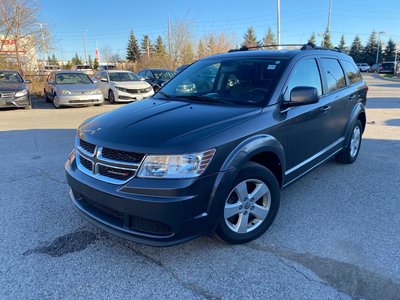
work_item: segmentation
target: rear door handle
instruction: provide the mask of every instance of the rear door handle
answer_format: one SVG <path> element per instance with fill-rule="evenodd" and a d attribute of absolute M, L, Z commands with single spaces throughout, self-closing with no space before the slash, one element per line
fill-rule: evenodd
<path fill-rule="evenodd" d="M 331 109 L 331 106 L 326 105 L 322 107 L 321 110 L 323 111 L 327 111 Z"/>
<path fill-rule="evenodd" d="M 356 98 L 356 94 L 352 94 L 349 98 L 350 100 L 354 100 Z"/>

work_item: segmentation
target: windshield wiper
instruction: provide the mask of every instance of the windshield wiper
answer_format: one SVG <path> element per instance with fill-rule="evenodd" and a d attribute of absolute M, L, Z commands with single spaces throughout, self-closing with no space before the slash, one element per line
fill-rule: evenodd
<path fill-rule="evenodd" d="M 197 101 L 211 103 L 219 103 L 232 104 L 232 102 L 228 100 L 216 98 L 206 97 L 208 96 L 190 95 L 186 95 L 188 96 L 182 95 L 178 95 L 180 96 L 174 96 L 177 98 L 182 98 Z"/>

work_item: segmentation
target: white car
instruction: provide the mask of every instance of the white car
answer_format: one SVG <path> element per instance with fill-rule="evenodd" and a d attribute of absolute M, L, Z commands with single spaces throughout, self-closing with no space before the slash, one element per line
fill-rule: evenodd
<path fill-rule="evenodd" d="M 93 78 L 97 86 L 102 92 L 105 98 L 111 102 L 109 103 L 122 102 L 129 102 L 141 100 L 149 97 L 153 95 L 154 93 L 153 89 L 150 84 L 146 82 L 141 80 L 134 73 L 129 71 L 113 70 L 105 70 L 99 72 L 95 74 L 94 78 Z"/>
<path fill-rule="evenodd" d="M 363 72 L 365 72 L 369 70 L 370 69 L 370 65 L 366 63 L 357 63 L 357 67 L 358 66 L 360 71 Z"/>

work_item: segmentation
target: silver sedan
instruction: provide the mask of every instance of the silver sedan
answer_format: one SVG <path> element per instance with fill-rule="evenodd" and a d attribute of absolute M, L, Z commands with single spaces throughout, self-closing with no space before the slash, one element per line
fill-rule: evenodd
<path fill-rule="evenodd" d="M 48 77 L 46 81 L 44 90 L 47 103 L 52 101 L 55 108 L 59 108 L 62 106 L 72 106 L 95 105 L 102 105 L 104 102 L 104 98 L 101 92 L 87 75 L 79 71 L 59 71 L 55 72 L 52 72 Z"/>

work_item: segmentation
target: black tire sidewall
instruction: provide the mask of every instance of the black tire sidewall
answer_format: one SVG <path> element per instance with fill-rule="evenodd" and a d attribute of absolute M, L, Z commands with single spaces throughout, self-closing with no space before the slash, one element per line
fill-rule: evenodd
<path fill-rule="evenodd" d="M 222 211 L 220 214 L 220 218 L 216 232 L 223 241 L 233 244 L 245 243 L 255 239 L 262 235 L 271 225 L 273 222 L 279 209 L 280 201 L 280 187 L 273 173 L 268 169 L 256 163 L 248 162 L 238 174 L 238 175 L 231 187 L 227 196 L 223 199 L 224 203 L 222 207 Z M 269 188 L 271 195 L 271 203 L 270 210 L 267 217 L 260 226 L 248 233 L 236 233 L 231 230 L 225 222 L 224 213 L 225 202 L 234 187 L 239 183 L 248 179 L 257 179 L 263 181 Z"/>
<path fill-rule="evenodd" d="M 363 127 L 361 121 L 358 119 L 352 128 L 349 139 L 348 144 L 345 149 L 336 156 L 336 160 L 340 162 L 341 163 L 350 164 L 354 162 L 357 158 L 360 152 L 361 147 L 362 143 L 362 139 Z M 355 156 L 351 156 L 351 140 L 353 136 L 354 130 L 357 126 L 360 128 L 360 139 L 359 146 L 357 152 Z"/>
<path fill-rule="evenodd" d="M 115 96 L 112 90 L 109 90 L 108 99 L 111 104 L 115 104 Z"/>

